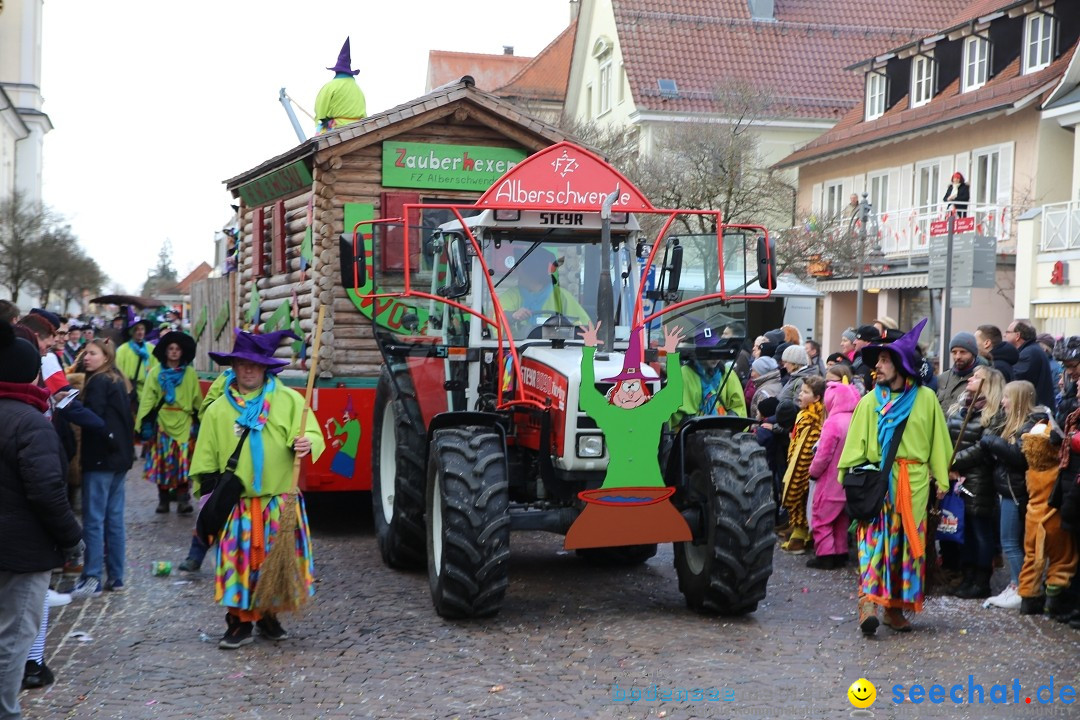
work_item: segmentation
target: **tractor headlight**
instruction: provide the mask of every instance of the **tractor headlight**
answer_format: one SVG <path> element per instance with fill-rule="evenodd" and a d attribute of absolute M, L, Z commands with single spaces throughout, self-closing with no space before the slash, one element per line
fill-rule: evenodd
<path fill-rule="evenodd" d="M 603 435 L 579 435 L 577 439 L 577 456 L 583 458 L 599 458 L 603 456 L 604 450 Z"/>

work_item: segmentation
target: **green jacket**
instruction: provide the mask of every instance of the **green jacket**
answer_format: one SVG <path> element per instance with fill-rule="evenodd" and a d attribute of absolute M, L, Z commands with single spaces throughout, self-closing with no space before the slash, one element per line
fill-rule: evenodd
<path fill-rule="evenodd" d="M 193 419 L 200 410 L 203 400 L 196 371 L 189 365 L 185 370 L 183 379 L 176 389 L 175 403 L 162 404 L 157 416 L 157 425 L 176 441 L 182 443 L 187 442 L 190 438 Z M 164 394 L 158 379 L 163 366 L 157 365 L 152 368 L 140 394 L 140 401 L 135 424 L 136 428 L 140 427 L 145 416 L 157 407 Z"/>

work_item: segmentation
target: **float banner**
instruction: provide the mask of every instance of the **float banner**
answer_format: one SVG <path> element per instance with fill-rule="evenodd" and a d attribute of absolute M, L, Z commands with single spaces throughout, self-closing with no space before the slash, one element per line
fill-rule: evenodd
<path fill-rule="evenodd" d="M 387 141 L 383 143 L 382 168 L 382 184 L 386 187 L 432 188 L 475 191 L 482 192 L 491 186 L 494 182 L 526 157 L 526 152 L 510 148 Z"/>

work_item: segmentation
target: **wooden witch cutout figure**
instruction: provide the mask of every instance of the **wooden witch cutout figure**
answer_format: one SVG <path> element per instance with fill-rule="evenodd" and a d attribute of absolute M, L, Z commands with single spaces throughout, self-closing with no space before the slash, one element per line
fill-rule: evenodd
<path fill-rule="evenodd" d="M 565 548 L 570 549 L 688 541 L 692 539 L 690 527 L 669 500 L 675 488 L 665 486 L 659 465 L 658 452 L 663 425 L 677 409 L 682 399 L 682 377 L 679 354 L 676 349 L 682 337 L 681 329 L 666 331 L 663 349 L 667 354 L 667 385 L 651 397 L 644 372 L 641 338 L 643 328 L 635 328 L 631 333 L 622 371 L 618 375 L 601 380 L 616 383 L 605 396 L 596 389 L 593 365 L 599 327 L 590 324 L 583 333 L 584 344 L 581 365 L 580 405 L 604 433 L 610 459 L 601 488 L 578 493 L 587 504 L 566 535 Z"/>

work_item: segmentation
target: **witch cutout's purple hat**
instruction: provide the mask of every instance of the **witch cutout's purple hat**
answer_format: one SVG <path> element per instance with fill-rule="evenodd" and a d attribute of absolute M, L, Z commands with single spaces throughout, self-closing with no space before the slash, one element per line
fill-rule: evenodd
<path fill-rule="evenodd" d="M 645 381 L 654 379 L 646 376 L 642 370 L 643 355 L 641 341 L 641 327 L 634 329 L 630 334 L 628 348 L 624 356 L 624 365 L 622 370 L 618 375 L 602 379 L 602 382 L 616 382 L 628 380 L 638 380 Z"/>
<path fill-rule="evenodd" d="M 274 358 L 274 352 L 283 338 L 300 339 L 292 330 L 285 330 L 262 334 L 256 334 L 236 329 L 233 349 L 231 353 L 208 353 L 210 358 L 221 365 L 232 365 L 235 360 L 244 360 L 266 366 L 270 372 L 281 369 L 290 363 L 286 360 Z"/>
<path fill-rule="evenodd" d="M 879 356 L 882 351 L 888 352 L 892 355 L 894 363 L 906 375 L 916 380 L 920 379 L 919 369 L 922 364 L 922 356 L 917 347 L 920 334 L 929 320 L 925 317 L 910 330 L 891 342 L 884 344 L 872 344 L 866 346 L 860 351 L 864 364 L 872 368 L 876 365 Z"/>
<path fill-rule="evenodd" d="M 336 64 L 332 67 L 327 67 L 326 69 L 341 73 L 346 73 L 354 76 L 359 74 L 360 70 L 353 70 L 351 67 L 351 61 L 350 38 L 347 37 L 339 53 Z"/>

